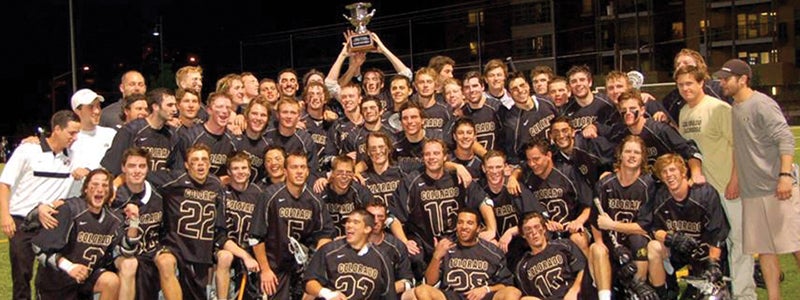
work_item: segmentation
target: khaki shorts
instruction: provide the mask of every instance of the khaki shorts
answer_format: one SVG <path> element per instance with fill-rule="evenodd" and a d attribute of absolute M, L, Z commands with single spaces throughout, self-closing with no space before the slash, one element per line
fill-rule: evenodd
<path fill-rule="evenodd" d="M 743 233 L 743 252 L 750 254 L 779 254 L 790 253 L 800 250 L 800 190 L 796 184 L 792 190 L 792 198 L 782 201 L 777 199 L 774 194 L 760 197 L 742 199 Z"/>

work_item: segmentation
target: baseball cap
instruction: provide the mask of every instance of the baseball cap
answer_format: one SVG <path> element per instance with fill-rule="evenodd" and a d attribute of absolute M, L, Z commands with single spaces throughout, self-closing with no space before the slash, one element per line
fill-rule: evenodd
<path fill-rule="evenodd" d="M 81 105 L 85 105 L 90 104 L 96 99 L 103 103 L 104 97 L 99 95 L 95 92 L 90 89 L 81 89 L 76 92 L 71 98 L 71 105 L 73 110 L 75 110 Z"/>
<path fill-rule="evenodd" d="M 726 78 L 732 76 L 736 76 L 747 75 L 748 77 L 752 77 L 752 71 L 749 65 L 745 61 L 738 59 L 731 59 L 724 63 L 721 69 L 713 74 L 716 78 Z"/>

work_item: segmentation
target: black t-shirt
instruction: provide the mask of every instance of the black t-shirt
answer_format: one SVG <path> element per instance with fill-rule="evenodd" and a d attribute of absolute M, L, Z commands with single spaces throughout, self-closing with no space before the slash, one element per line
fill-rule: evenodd
<path fill-rule="evenodd" d="M 516 278 L 516 285 L 521 291 L 523 296 L 532 296 L 541 299 L 563 299 L 570 288 L 574 283 L 579 272 L 584 270 L 586 263 L 586 259 L 578 247 L 568 239 L 550 240 L 542 252 L 535 254 L 531 252 L 526 252 L 515 268 Z"/>
<path fill-rule="evenodd" d="M 225 231 L 225 210 L 223 198 L 224 189 L 220 180 L 215 176 L 211 175 L 202 183 L 194 181 L 186 172 L 176 171 L 157 171 L 148 173 L 148 180 L 158 187 L 158 191 L 164 197 L 164 214 L 163 218 L 166 229 L 166 235 L 162 243 L 172 251 L 176 252 L 185 260 L 192 263 L 211 264 L 215 247 L 215 240 L 219 239 Z"/>
<path fill-rule="evenodd" d="M 473 289 L 499 284 L 512 285 L 513 281 L 512 275 L 506 265 L 506 259 L 502 251 L 495 245 L 478 238 L 476 244 L 472 246 L 466 247 L 459 244 L 447 252 L 442 259 L 440 266 L 440 289 L 460 293 L 465 293 Z"/>
<path fill-rule="evenodd" d="M 311 248 L 315 248 L 318 241 L 324 238 L 334 238 L 335 230 L 326 206 L 319 196 L 313 193 L 309 187 L 305 187 L 299 197 L 294 197 L 288 190 L 284 183 L 271 185 L 263 193 L 268 198 L 257 203 L 250 229 L 250 238 L 265 244 L 268 260 L 272 269 L 278 273 L 294 270 L 296 266 L 296 262 L 289 250 L 289 237 L 293 237 L 299 242 Z"/>
<path fill-rule="evenodd" d="M 178 143 L 178 135 L 170 127 L 166 125 L 157 130 L 151 127 L 145 119 L 137 119 L 126 124 L 119 129 L 113 139 L 111 147 L 107 151 L 99 164 L 116 176 L 121 173 L 122 157 L 125 150 L 131 147 L 139 147 L 148 151 L 150 155 L 148 163 L 149 170 L 159 170 L 169 168 L 168 161 L 175 150 Z"/>
<path fill-rule="evenodd" d="M 345 239 L 339 239 L 325 245 L 313 255 L 310 263 L 304 274 L 304 282 L 311 280 L 316 280 L 324 287 L 341 292 L 348 299 L 396 299 L 397 295 L 394 288 L 394 274 L 392 265 L 382 252 L 376 249 L 369 243 L 360 250 L 353 249 Z"/>

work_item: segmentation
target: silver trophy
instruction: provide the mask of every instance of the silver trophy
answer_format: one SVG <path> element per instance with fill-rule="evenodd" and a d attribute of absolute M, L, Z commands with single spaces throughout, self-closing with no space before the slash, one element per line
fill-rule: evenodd
<path fill-rule="evenodd" d="M 357 2 L 344 7 L 350 11 L 350 16 L 343 15 L 355 28 L 355 34 L 351 35 L 348 42 L 352 51 L 369 51 L 375 49 L 375 45 L 366 26 L 371 20 L 376 10 L 368 11 L 371 6 L 371 3 L 365 2 Z"/>

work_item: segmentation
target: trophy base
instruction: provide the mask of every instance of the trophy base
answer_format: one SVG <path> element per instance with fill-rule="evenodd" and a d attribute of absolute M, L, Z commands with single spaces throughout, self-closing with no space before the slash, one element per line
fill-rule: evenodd
<path fill-rule="evenodd" d="M 369 33 L 365 33 L 363 34 L 358 34 L 350 36 L 350 51 L 363 52 L 374 50 L 377 48 Z"/>

